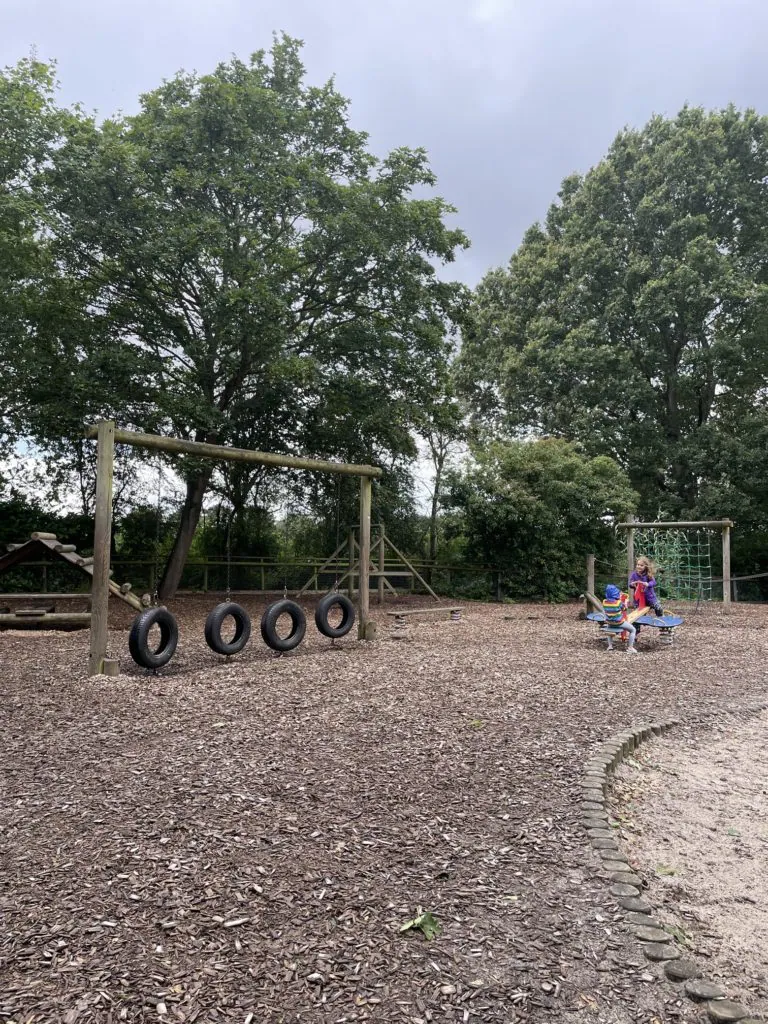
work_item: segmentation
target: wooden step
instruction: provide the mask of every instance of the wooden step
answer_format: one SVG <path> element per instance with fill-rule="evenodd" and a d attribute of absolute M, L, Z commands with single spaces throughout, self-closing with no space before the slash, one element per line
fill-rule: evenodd
<path fill-rule="evenodd" d="M 438 607 L 429 607 L 414 609 L 407 609 L 396 611 L 391 611 L 387 612 L 387 616 L 399 618 L 422 614 L 433 614 L 443 612 L 447 612 L 451 613 L 463 611 L 463 606 L 440 606 Z"/>

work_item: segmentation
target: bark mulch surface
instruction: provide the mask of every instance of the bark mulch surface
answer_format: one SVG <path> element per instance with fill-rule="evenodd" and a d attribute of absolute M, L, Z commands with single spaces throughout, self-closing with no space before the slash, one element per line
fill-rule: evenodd
<path fill-rule="evenodd" d="M 604 651 L 591 624 L 576 621 L 576 607 L 467 605 L 461 620 L 411 619 L 407 639 L 391 640 L 389 621 L 378 607 L 379 641 L 369 645 L 347 637 L 333 646 L 316 632 L 310 613 L 306 640 L 295 653 L 277 658 L 261 643 L 257 621 L 264 603 L 239 597 L 255 616 L 253 640 L 243 654 L 227 663 L 204 647 L 201 628 L 211 597 L 172 602 L 181 624 L 179 651 L 161 677 L 148 676 L 132 664 L 126 650 L 130 608 L 111 610 L 110 654 L 120 658 L 124 675 L 87 678 L 88 633 L 0 633 L 0 1022 L 135 1022 L 454 1022 L 699 1020 L 701 1014 L 645 961 L 625 933 L 579 821 L 581 763 L 599 740 L 630 725 L 658 717 L 702 715 L 766 693 L 767 614 L 760 608 L 739 608 L 728 618 L 711 609 L 689 616 L 670 650 L 642 632 L 637 657 Z M 418 929 L 400 930 L 420 909 L 433 915 L 442 930 L 430 940 Z"/>

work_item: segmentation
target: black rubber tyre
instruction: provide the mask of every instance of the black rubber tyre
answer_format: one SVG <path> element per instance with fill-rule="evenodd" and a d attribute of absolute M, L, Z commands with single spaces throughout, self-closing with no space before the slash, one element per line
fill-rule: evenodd
<path fill-rule="evenodd" d="M 132 658 L 139 665 L 148 669 L 157 669 L 168 663 L 172 658 L 177 646 L 179 635 L 178 625 L 173 615 L 164 607 L 154 607 L 141 612 L 134 621 L 129 634 L 129 650 Z M 150 647 L 148 637 L 153 624 L 159 626 L 161 633 L 160 645 L 153 651 Z"/>
<path fill-rule="evenodd" d="M 355 609 L 353 604 L 347 596 L 339 593 L 332 592 L 324 596 L 319 602 L 315 611 L 315 623 L 319 631 L 325 636 L 331 638 L 337 638 L 345 636 L 353 627 L 355 620 Z M 329 613 L 334 606 L 339 606 L 342 610 L 342 620 L 338 627 L 330 626 Z"/>
<path fill-rule="evenodd" d="M 239 604 L 232 602 L 223 602 L 214 607 L 208 614 L 205 624 L 204 633 L 206 642 L 213 651 L 222 655 L 231 655 L 236 654 L 243 650 L 250 638 L 251 632 L 251 621 L 247 612 Z M 235 621 L 235 634 L 232 640 L 228 642 L 222 638 L 222 628 L 224 620 L 231 616 Z"/>
<path fill-rule="evenodd" d="M 261 619 L 261 634 L 264 641 L 269 647 L 276 651 L 285 652 L 295 649 L 303 640 L 306 630 L 306 615 L 299 605 L 289 599 L 283 599 L 272 604 L 267 607 Z M 291 616 L 292 626 L 290 634 L 284 638 L 279 636 L 276 626 L 279 617 L 284 614 Z"/>

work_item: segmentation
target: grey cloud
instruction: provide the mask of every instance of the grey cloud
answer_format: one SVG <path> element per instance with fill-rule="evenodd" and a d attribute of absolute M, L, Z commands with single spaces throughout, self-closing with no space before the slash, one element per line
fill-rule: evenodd
<path fill-rule="evenodd" d="M 15 63 L 34 43 L 41 57 L 58 59 L 64 97 L 104 113 L 135 109 L 138 95 L 182 67 L 205 72 L 233 53 L 243 56 L 270 44 L 272 31 L 281 29 L 306 40 L 305 59 L 311 78 L 321 81 L 335 74 L 339 89 L 350 98 L 353 124 L 370 132 L 372 147 L 380 153 L 400 144 L 426 147 L 439 180 L 439 192 L 460 209 L 457 221 L 471 236 L 473 248 L 456 263 L 454 272 L 472 284 L 491 266 L 506 262 L 527 226 L 544 214 L 564 175 L 597 163 L 617 131 L 626 124 L 642 125 L 654 111 L 672 115 L 686 102 L 717 108 L 731 102 L 764 110 L 768 105 L 768 68 L 759 47 L 768 27 L 768 5 L 760 0 L 542 0 L 340 0 L 135 0 L 131 4 L 99 0 L 4 0 L 0 60 Z"/>

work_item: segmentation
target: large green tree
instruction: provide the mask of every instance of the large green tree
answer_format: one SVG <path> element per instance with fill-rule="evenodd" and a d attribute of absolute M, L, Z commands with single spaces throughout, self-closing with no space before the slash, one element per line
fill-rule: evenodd
<path fill-rule="evenodd" d="M 424 153 L 400 148 L 379 162 L 368 152 L 366 135 L 349 127 L 347 102 L 330 83 L 317 88 L 305 84 L 299 42 L 283 37 L 246 63 L 233 59 L 206 76 L 180 74 L 143 98 L 138 115 L 102 122 L 74 117 L 46 182 L 58 269 L 88 297 L 89 333 L 79 365 L 87 365 L 89 381 L 102 368 L 105 392 L 112 377 L 131 384 L 133 403 L 120 418 L 186 438 L 326 457 L 396 459 L 414 453 L 409 427 L 418 410 L 431 402 L 428 367 L 446 358 L 445 330 L 461 315 L 463 289 L 438 279 L 434 265 L 451 261 L 466 237 L 444 223 L 451 208 L 439 198 L 413 198 L 413 192 L 435 184 Z M 186 494 L 178 534 L 160 589 L 165 598 L 175 591 L 211 479 L 212 466 L 186 464 Z"/>
<path fill-rule="evenodd" d="M 0 455 L 7 455 L 17 441 L 46 462 L 35 477 L 33 490 L 55 503 L 63 490 L 78 493 L 84 515 L 92 510 L 94 454 L 81 438 L 84 415 L 113 415 L 128 404 L 132 377 L 121 372 L 120 353 L 109 348 L 102 333 L 94 345 L 95 324 L 90 314 L 90 295 L 83 282 L 66 274 L 58 259 L 47 177 L 58 150 L 81 120 L 78 110 L 64 110 L 56 104 L 55 68 L 30 57 L 0 72 Z M 134 476 L 124 474 L 119 460 L 116 474 L 118 494 Z"/>
<path fill-rule="evenodd" d="M 509 432 L 542 432 L 581 440 L 589 452 L 613 455 L 629 472 L 647 515 L 695 510 L 710 466 L 724 466 L 727 439 L 756 405 L 765 404 L 768 375 L 768 118 L 730 108 L 715 113 L 686 108 L 674 119 L 655 117 L 641 130 L 621 131 L 604 159 L 586 175 L 567 178 L 544 223 L 532 226 L 506 269 L 492 270 L 477 289 L 472 330 L 467 332 L 462 359 L 462 384 L 473 402 L 476 419 L 494 421 Z"/>
<path fill-rule="evenodd" d="M 561 600 L 578 595 L 583 588 L 585 555 L 591 552 L 606 561 L 614 560 L 616 541 L 613 525 L 636 507 L 637 496 L 619 465 L 607 456 L 588 457 L 578 444 L 553 438 L 536 441 L 496 441 L 475 447 L 472 458 L 462 470 L 449 472 L 445 504 L 450 510 L 450 533 L 461 535 L 467 557 L 493 565 L 501 572 L 506 593 L 517 598 Z"/>
<path fill-rule="evenodd" d="M 17 386 L 19 364 L 25 361 L 34 342 L 31 323 L 38 286 L 49 270 L 45 240 L 41 236 L 43 209 L 40 193 L 34 186 L 59 131 L 58 113 L 54 103 L 53 69 L 31 58 L 0 72 L 0 447 L 16 438 L 21 428 Z"/>

